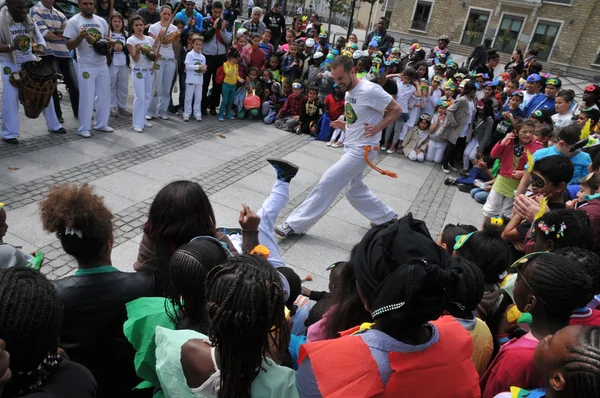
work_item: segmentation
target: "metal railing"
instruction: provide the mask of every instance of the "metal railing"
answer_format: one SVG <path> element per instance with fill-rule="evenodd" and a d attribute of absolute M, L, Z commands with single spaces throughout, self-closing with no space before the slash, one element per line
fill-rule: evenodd
<path fill-rule="evenodd" d="M 422 31 L 426 31 L 427 29 L 427 21 L 419 20 L 413 20 L 411 24 L 411 29 L 416 30 Z"/>

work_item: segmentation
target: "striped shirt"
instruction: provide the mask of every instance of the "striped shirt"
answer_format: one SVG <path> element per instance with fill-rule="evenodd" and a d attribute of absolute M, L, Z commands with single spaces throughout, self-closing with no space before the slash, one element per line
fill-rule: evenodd
<path fill-rule="evenodd" d="M 42 36 L 45 37 L 48 32 L 62 35 L 67 23 L 67 19 L 64 14 L 53 7 L 50 10 L 39 1 L 30 11 L 31 15 L 37 26 Z M 67 48 L 65 39 L 55 40 L 50 40 L 46 38 L 46 55 L 52 55 L 61 58 L 70 58 L 70 53 Z"/>

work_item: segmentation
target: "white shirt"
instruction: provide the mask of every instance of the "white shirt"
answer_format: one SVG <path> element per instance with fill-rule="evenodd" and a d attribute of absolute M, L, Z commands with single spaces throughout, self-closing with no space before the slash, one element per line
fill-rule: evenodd
<path fill-rule="evenodd" d="M 112 63 L 113 66 L 122 66 L 126 65 L 126 59 L 127 55 L 122 51 L 114 51 Z M 116 44 L 120 44 L 124 48 L 126 45 L 126 38 L 124 34 L 111 32 L 111 41 Z"/>
<path fill-rule="evenodd" d="M 346 92 L 345 97 L 346 133 L 346 138 L 344 142 L 345 149 L 361 149 L 367 145 L 378 146 L 381 136 L 381 132 L 370 137 L 364 137 L 364 127 L 365 123 L 375 126 L 382 121 L 384 111 L 393 98 L 387 93 L 383 89 L 380 85 L 371 82 L 365 79 L 361 79 L 357 85 L 350 91 Z"/>
<path fill-rule="evenodd" d="M 99 38 L 106 38 L 108 35 L 108 25 L 106 21 L 99 16 L 95 15 L 88 19 L 83 17 L 80 13 L 68 20 L 64 35 L 66 38 L 73 39 L 77 37 L 80 33 L 82 28 L 86 28 L 89 33 L 98 37 Z M 90 44 L 84 39 L 76 49 L 77 61 L 80 67 L 99 67 L 107 65 L 106 57 L 98 54 Z"/>
<path fill-rule="evenodd" d="M 132 36 L 127 39 L 127 44 L 134 46 L 139 43 L 143 47 L 151 49 L 154 44 L 154 39 L 149 36 L 144 36 L 143 40 L 133 36 Z M 149 60 L 146 55 L 140 54 L 137 63 L 132 56 L 131 58 L 132 64 L 132 68 L 145 69 L 151 69 L 153 65 L 154 61 Z"/>
<path fill-rule="evenodd" d="M 522 110 L 523 110 L 533 97 L 537 95 L 538 94 L 530 94 L 525 91 L 523 91 L 523 100 L 520 106 L 518 107 Z"/>
<path fill-rule="evenodd" d="M 24 62 L 34 60 L 36 59 L 32 52 L 32 43 L 45 46 L 46 43 L 38 28 L 34 23 L 34 28 L 33 33 L 35 37 L 29 37 L 25 23 L 15 23 L 9 27 L 13 41 L 13 46 L 16 48 L 15 53 L 17 64 L 20 65 Z M 0 62 L 4 64 L 13 64 L 9 53 L 0 53 Z"/>
<path fill-rule="evenodd" d="M 157 40 L 162 35 L 161 30 L 167 29 L 167 34 L 163 37 L 166 38 L 171 33 L 178 30 L 176 26 L 171 24 L 166 28 L 161 25 L 161 21 L 151 25 L 149 28 L 148 32 L 155 36 Z M 175 58 L 173 46 L 173 43 L 166 44 L 164 39 L 160 48 L 161 59 Z"/>
<path fill-rule="evenodd" d="M 554 123 L 554 127 L 556 128 L 560 128 L 565 127 L 573 123 L 571 119 L 572 119 L 573 115 L 570 113 L 568 113 L 564 115 L 555 114 L 551 116 L 551 118 Z"/>
<path fill-rule="evenodd" d="M 201 65 L 206 65 L 206 61 L 205 56 L 201 53 L 197 53 L 194 49 L 186 55 L 185 63 L 186 71 L 186 84 L 203 84 L 203 72 L 198 72 L 198 67 Z"/>
<path fill-rule="evenodd" d="M 415 85 L 407 84 L 403 83 L 402 78 L 397 80 L 398 91 L 396 99 L 401 108 L 403 113 L 409 113 L 409 102 L 413 94 L 416 90 Z"/>

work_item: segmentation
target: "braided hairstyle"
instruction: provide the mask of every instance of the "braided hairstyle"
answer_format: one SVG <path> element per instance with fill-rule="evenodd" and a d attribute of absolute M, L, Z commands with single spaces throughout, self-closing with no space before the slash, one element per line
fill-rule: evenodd
<path fill-rule="evenodd" d="M 244 254 L 229 258 L 225 263 L 214 268 L 208 273 L 206 284 L 207 309 L 210 322 L 209 337 L 213 345 L 218 346 L 221 363 L 220 397 L 227 398 L 250 397 L 251 384 L 260 371 L 263 360 L 267 357 L 271 343 L 282 354 L 287 351 L 290 337 L 289 327 L 285 318 L 283 301 L 284 295 L 279 275 L 273 266 L 261 256 Z"/>
<path fill-rule="evenodd" d="M 6 386 L 3 396 L 12 397 L 28 393 L 33 390 L 57 367 L 60 360 L 57 353 L 59 335 L 62 319 L 62 308 L 53 286 L 42 274 L 32 268 L 13 267 L 0 272 L 0 335 L 6 344 L 6 349 L 10 354 L 10 367 L 12 371 L 12 382 Z"/>
<path fill-rule="evenodd" d="M 532 229 L 535 231 L 535 243 L 534 251 L 543 251 L 547 250 L 552 251 L 563 248 L 570 247 L 577 247 L 588 248 L 589 216 L 583 211 L 577 211 L 570 209 L 563 209 L 546 213 L 537 220 L 534 221 Z"/>
<path fill-rule="evenodd" d="M 567 324 L 574 309 L 585 307 L 592 299 L 595 293 L 593 279 L 588 273 L 587 267 L 582 263 L 563 256 L 552 253 L 542 253 L 526 263 L 526 267 L 533 266 L 531 274 L 527 281 L 532 290 L 532 294 L 538 297 L 546 307 L 546 313 L 549 320 Z"/>
<path fill-rule="evenodd" d="M 499 283 L 502 279 L 500 276 L 507 270 L 511 263 L 511 252 L 509 247 L 501 237 L 502 229 L 491 225 L 491 223 L 485 223 L 483 231 L 475 232 L 459 249 L 455 250 L 455 255 L 462 259 L 472 262 L 476 265 L 483 271 L 485 283 L 490 284 Z"/>
<path fill-rule="evenodd" d="M 568 348 L 569 354 L 561 366 L 566 372 L 566 385 L 572 392 L 574 397 L 596 397 L 600 396 L 600 327 L 583 327 L 579 337 L 578 344 L 572 346 Z"/>
<path fill-rule="evenodd" d="M 47 196 L 40 204 L 42 225 L 44 230 L 55 234 L 59 238 L 66 253 L 75 257 L 78 262 L 85 264 L 97 258 L 107 248 L 108 242 L 113 240 L 112 221 L 113 215 L 105 205 L 102 197 L 95 194 L 91 186 L 86 183 L 82 185 L 68 184 L 52 186 Z M 81 238 L 76 234 L 65 234 L 66 227 L 81 231 Z"/>
<path fill-rule="evenodd" d="M 554 251 L 554 253 L 563 256 L 581 263 L 586 267 L 588 274 L 592 279 L 594 286 L 594 293 L 596 294 L 600 293 L 600 256 L 589 250 L 578 247 L 567 247 Z"/>
<path fill-rule="evenodd" d="M 183 245 L 172 255 L 169 265 L 169 286 L 167 293 L 171 306 L 166 302 L 166 311 L 169 317 L 178 328 L 182 328 L 181 322 L 186 321 L 186 329 L 192 329 L 202 333 L 208 333 L 208 328 L 204 315 L 206 303 L 205 296 L 205 283 L 208 272 L 216 266 L 226 261 L 227 255 L 224 249 L 216 242 L 210 239 L 196 239 Z"/>

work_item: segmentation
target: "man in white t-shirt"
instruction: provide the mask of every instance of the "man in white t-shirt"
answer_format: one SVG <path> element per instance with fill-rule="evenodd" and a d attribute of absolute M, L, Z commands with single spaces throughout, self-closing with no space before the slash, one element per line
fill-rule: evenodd
<path fill-rule="evenodd" d="M 346 137 L 344 142 L 345 152 L 341 159 L 326 171 L 317 185 L 303 202 L 288 218 L 285 223 L 275 228 L 275 232 L 282 237 L 295 233 L 301 233 L 309 229 L 323 216 L 342 189 L 346 187 L 346 197 L 352 206 L 375 225 L 382 224 L 397 218 L 395 211 L 383 203 L 363 182 L 363 172 L 367 164 L 364 156 L 365 146 L 378 147 L 383 129 L 394 122 L 402 112 L 401 106 L 380 86 L 365 79 L 358 79 L 352 58 L 336 57 L 331 66 L 331 74 L 340 90 L 345 93 L 345 122 L 337 120 L 330 123 L 333 128 L 345 129 Z M 376 158 L 377 151 L 370 151 L 368 157 L 372 160 Z"/>
<path fill-rule="evenodd" d="M 573 116 L 570 110 L 572 106 L 574 99 L 575 95 L 572 90 L 562 90 L 556 95 L 555 100 L 555 109 L 556 113 L 551 117 L 554 123 L 554 127 L 559 129 L 567 126 L 574 123 L 572 120 Z"/>
<path fill-rule="evenodd" d="M 78 67 L 77 71 L 80 94 L 79 107 L 79 120 L 80 124 L 77 134 L 88 139 L 91 135 L 93 110 L 96 110 L 94 130 L 105 132 L 113 132 L 114 130 L 108 126 L 110 107 L 110 77 L 106 56 L 98 54 L 94 48 L 94 43 L 101 38 L 108 39 L 108 25 L 106 21 L 93 13 L 94 9 L 94 0 L 79 0 L 80 13 L 68 20 L 63 36 L 67 39 L 67 46 L 69 50 L 76 49 Z"/>
<path fill-rule="evenodd" d="M 34 21 L 28 14 L 25 0 L 8 0 L 5 7 L 0 10 L 0 62 L 2 66 L 2 126 L 1 133 L 3 141 L 10 144 L 19 144 L 18 138 L 20 126 L 18 113 L 19 97 L 19 91 L 10 83 L 9 79 L 12 73 L 19 72 L 24 62 L 35 60 L 32 50 L 34 42 L 36 52 L 43 54 L 46 43 Z M 66 130 L 62 127 L 57 118 L 52 99 L 43 111 L 48 130 L 55 133 L 66 133 Z"/>

